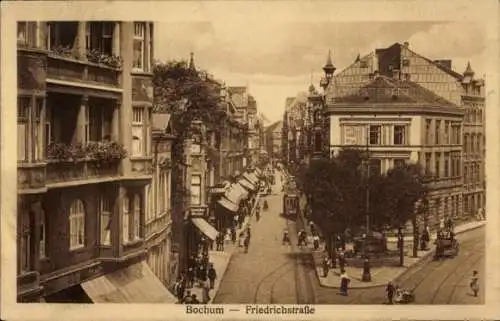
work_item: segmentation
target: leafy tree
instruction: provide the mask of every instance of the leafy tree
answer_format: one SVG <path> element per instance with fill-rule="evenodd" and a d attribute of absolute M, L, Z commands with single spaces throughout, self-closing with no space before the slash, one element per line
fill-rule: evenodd
<path fill-rule="evenodd" d="M 416 213 L 425 209 L 427 189 L 424 183 L 425 178 L 419 165 L 411 164 L 389 170 L 385 175 L 366 175 L 367 154 L 363 150 L 351 149 L 342 149 L 339 154 L 330 159 L 313 160 L 309 166 L 301 166 L 297 172 L 297 180 L 299 189 L 305 194 L 312 213 L 311 219 L 321 228 L 327 240 L 348 228 L 355 232 L 362 226 L 366 225 L 367 203 L 367 188 L 369 188 L 369 207 L 370 225 L 372 229 L 395 228 L 402 227 L 410 218 L 415 222 Z"/>
<path fill-rule="evenodd" d="M 183 214 L 187 208 L 186 169 L 185 143 L 187 139 L 197 139 L 202 144 L 206 144 L 207 139 L 205 133 L 210 131 L 220 138 L 222 130 L 229 127 L 236 128 L 242 133 L 247 133 L 246 125 L 238 123 L 229 117 L 221 104 L 219 84 L 200 75 L 194 68 L 189 68 L 186 61 L 170 61 L 165 63 L 156 62 L 153 68 L 154 102 L 154 113 L 170 113 L 170 125 L 175 137 L 172 143 L 172 181 L 173 219 L 177 226 L 182 226 Z M 180 237 L 177 231 L 175 236 Z"/>

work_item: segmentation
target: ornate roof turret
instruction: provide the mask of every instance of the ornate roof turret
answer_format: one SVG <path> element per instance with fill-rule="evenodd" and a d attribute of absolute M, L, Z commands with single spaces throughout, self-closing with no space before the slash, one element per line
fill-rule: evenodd
<path fill-rule="evenodd" d="M 191 70 L 196 71 L 196 69 L 194 61 L 194 54 L 192 51 L 190 54 L 190 59 L 188 68 Z"/>
<path fill-rule="evenodd" d="M 467 65 L 466 69 L 463 74 L 465 75 L 463 76 L 473 76 L 475 73 L 471 67 L 470 62 L 468 62 Z"/>
<path fill-rule="evenodd" d="M 324 67 L 323 68 L 324 71 L 327 76 L 333 76 L 334 71 L 335 73 L 336 68 L 333 64 L 332 62 L 331 55 L 331 50 L 329 50 L 329 51 L 326 63 Z"/>

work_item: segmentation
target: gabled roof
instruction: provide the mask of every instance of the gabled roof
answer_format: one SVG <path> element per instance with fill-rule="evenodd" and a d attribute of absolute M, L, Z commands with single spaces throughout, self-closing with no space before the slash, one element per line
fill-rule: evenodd
<path fill-rule="evenodd" d="M 335 103 L 353 103 L 358 104 L 391 103 L 396 104 L 401 103 L 412 104 L 427 104 L 438 107 L 457 107 L 453 103 L 435 94 L 431 91 L 414 82 L 401 80 L 384 76 L 380 76 L 369 83 L 358 88 L 335 86 L 333 101 Z"/>
<path fill-rule="evenodd" d="M 281 125 L 282 125 L 283 121 L 279 120 L 281 121 L 276 121 L 276 122 L 270 125 L 266 128 L 266 132 L 271 132 L 275 130 L 275 129 Z"/>

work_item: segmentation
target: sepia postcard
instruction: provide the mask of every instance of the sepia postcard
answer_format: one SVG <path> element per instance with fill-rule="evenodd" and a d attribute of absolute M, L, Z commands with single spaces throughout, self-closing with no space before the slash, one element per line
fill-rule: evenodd
<path fill-rule="evenodd" d="M 271 320 L 494 320 L 500 318 L 499 237 L 500 128 L 499 97 L 499 1 L 206 1 L 4 1 L 1 5 L 1 192 L 1 318 L 7 320 L 192 320 Z"/>

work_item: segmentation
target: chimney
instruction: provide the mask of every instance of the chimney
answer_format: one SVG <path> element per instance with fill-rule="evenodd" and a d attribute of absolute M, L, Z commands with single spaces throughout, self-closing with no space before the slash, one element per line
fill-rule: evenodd
<path fill-rule="evenodd" d="M 392 71 L 392 75 L 394 79 L 398 79 L 399 81 L 400 77 L 400 70 L 398 69 L 393 69 Z"/>
<path fill-rule="evenodd" d="M 410 42 L 406 41 L 403 43 L 403 45 L 405 48 L 409 48 L 409 43 Z"/>

